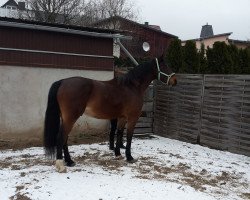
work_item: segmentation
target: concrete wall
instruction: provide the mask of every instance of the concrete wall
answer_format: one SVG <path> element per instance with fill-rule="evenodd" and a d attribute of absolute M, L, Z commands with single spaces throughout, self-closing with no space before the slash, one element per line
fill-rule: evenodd
<path fill-rule="evenodd" d="M 48 92 L 51 85 L 54 81 L 64 78 L 75 76 L 81 76 L 99 80 L 108 80 L 113 78 L 113 71 L 97 71 L 79 70 L 57 69 L 25 67 L 5 66 L 0 66 L 0 134 L 19 134 L 23 133 L 28 134 L 41 134 L 43 130 L 44 119 L 47 102 Z M 75 124 L 74 131 L 84 131 L 107 130 L 109 125 L 106 120 L 98 120 L 83 115 Z"/>

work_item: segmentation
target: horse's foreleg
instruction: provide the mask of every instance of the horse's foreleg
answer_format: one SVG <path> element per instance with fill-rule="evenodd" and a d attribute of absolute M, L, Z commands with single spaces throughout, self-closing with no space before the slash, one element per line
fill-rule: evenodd
<path fill-rule="evenodd" d="M 118 123 L 117 138 L 115 150 L 115 154 L 116 156 L 120 156 L 121 155 L 120 151 L 120 147 L 121 148 L 123 144 L 122 145 L 122 140 L 124 128 L 126 124 L 126 120 L 124 118 L 120 118 L 119 120 L 118 118 Z"/>
<path fill-rule="evenodd" d="M 137 120 L 130 120 L 132 121 L 128 121 L 127 128 L 127 139 L 126 152 L 125 150 L 127 161 L 129 162 L 133 162 L 135 161 L 133 157 L 131 155 L 131 146 L 133 134 L 134 130 Z"/>
<path fill-rule="evenodd" d="M 122 143 L 121 143 L 123 135 L 122 132 L 123 134 L 123 129 L 119 130 L 118 128 L 117 133 L 117 139 L 116 143 L 115 154 L 116 156 L 120 156 L 121 155 L 120 150 L 121 146 L 122 148 Z"/>
<path fill-rule="evenodd" d="M 126 157 L 128 162 L 130 162 L 134 160 L 134 159 L 131 155 L 131 146 L 133 133 L 127 133 L 127 138 L 126 153 Z"/>
<path fill-rule="evenodd" d="M 114 142 L 115 134 L 117 127 L 117 121 L 119 120 L 115 119 L 111 119 L 113 120 L 110 120 L 111 126 L 109 142 L 109 148 L 110 150 L 114 150 Z M 124 127 L 123 130 L 120 132 L 118 133 L 122 135 L 119 138 L 120 148 L 124 148 L 125 150 L 125 147 L 123 143 L 123 133 Z"/>
<path fill-rule="evenodd" d="M 120 135 L 121 133 L 121 136 L 119 138 L 120 148 L 125 149 L 126 148 L 123 143 L 123 139 L 124 127 L 121 131 Z"/>

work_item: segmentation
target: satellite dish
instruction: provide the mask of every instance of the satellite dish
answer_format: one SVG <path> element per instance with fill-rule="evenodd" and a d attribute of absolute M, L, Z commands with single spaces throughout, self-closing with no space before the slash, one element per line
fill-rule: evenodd
<path fill-rule="evenodd" d="M 150 46 L 148 42 L 143 42 L 143 45 L 142 46 L 144 51 L 147 52 L 150 50 Z"/>

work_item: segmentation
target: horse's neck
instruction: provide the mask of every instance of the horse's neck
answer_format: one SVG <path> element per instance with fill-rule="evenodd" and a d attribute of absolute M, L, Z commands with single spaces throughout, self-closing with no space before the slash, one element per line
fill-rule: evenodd
<path fill-rule="evenodd" d="M 148 87 L 154 79 L 152 74 L 148 74 L 150 75 L 144 77 L 144 78 L 140 80 L 139 84 L 135 87 L 139 88 L 137 89 L 143 93 L 145 92 Z"/>

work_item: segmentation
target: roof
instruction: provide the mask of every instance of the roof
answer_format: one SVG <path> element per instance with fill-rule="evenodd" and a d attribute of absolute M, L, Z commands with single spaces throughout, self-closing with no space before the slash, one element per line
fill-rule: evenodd
<path fill-rule="evenodd" d="M 6 3 L 1 6 L 3 8 L 7 6 L 8 5 L 10 6 L 14 6 L 18 7 L 18 5 L 15 0 L 8 0 Z"/>
<path fill-rule="evenodd" d="M 160 26 L 156 25 L 147 25 L 154 29 L 161 30 Z"/>
<path fill-rule="evenodd" d="M 237 40 L 233 39 L 229 39 L 228 41 L 233 44 L 237 43 L 240 44 L 245 44 L 250 45 L 250 41 Z"/>
<path fill-rule="evenodd" d="M 107 18 L 99 21 L 95 23 L 93 23 L 94 26 L 107 22 L 113 19 L 125 21 L 132 24 L 136 25 L 148 30 L 154 31 L 161 34 L 171 37 L 175 38 L 179 38 L 178 37 L 174 35 L 163 31 L 155 28 L 156 26 L 155 24 L 153 27 L 150 25 L 141 24 L 137 22 L 127 19 L 124 18 L 119 16 L 115 16 L 113 17 Z"/>
<path fill-rule="evenodd" d="M 95 37 L 119 38 L 124 39 L 130 39 L 126 36 L 120 35 L 120 32 L 113 30 L 96 28 L 88 27 L 77 26 L 61 24 L 32 21 L 20 19 L 8 18 L 4 17 L 0 17 L 0 26 L 11 27 L 16 27 L 30 29 L 41 30 L 46 31 L 59 32 L 71 34 L 87 35 Z"/>
<path fill-rule="evenodd" d="M 200 35 L 200 38 L 205 38 L 212 37 L 214 35 L 212 25 L 211 25 L 205 24 L 207 25 L 203 25 L 202 28 Z"/>
<path fill-rule="evenodd" d="M 230 33 L 224 33 L 211 36 L 202 38 L 191 39 L 187 40 L 183 40 L 182 42 L 185 42 L 190 40 L 197 41 L 202 41 L 202 40 L 214 38 L 224 36 L 228 36 L 232 34 L 232 32 L 228 32 Z"/>

